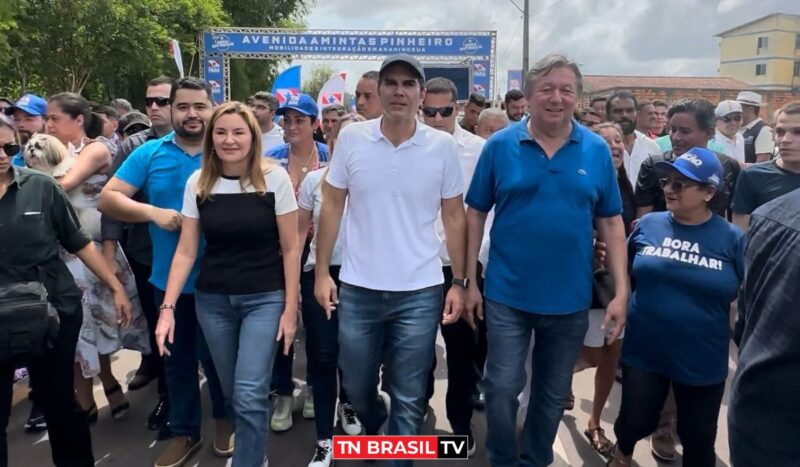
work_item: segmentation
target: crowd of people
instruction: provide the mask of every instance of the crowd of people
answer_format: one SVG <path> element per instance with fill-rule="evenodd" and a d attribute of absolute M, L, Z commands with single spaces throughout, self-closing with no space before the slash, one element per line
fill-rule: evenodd
<path fill-rule="evenodd" d="M 629 91 L 593 99 L 582 109 L 583 79 L 577 63 L 554 53 L 537 62 L 525 78 L 524 91 L 509 90 L 500 109 L 475 93 L 460 107 L 457 86 L 446 78 L 428 77 L 416 58 L 399 53 L 358 79 L 353 114 L 339 104 L 320 108 L 308 94 L 291 95 L 281 106 L 273 94 L 258 91 L 245 102 L 214 103 L 210 85 L 201 79 L 157 77 L 147 84 L 144 114 L 123 98 L 101 106 L 73 93 L 5 99 L 0 124 L 0 301 L 7 285 L 41 280 L 61 324 L 43 355 L 26 359 L 32 408 L 24 429 L 49 432 L 53 463 L 60 467 L 94 466 L 89 424 L 99 422 L 93 379 L 99 377 L 113 418 L 124 418 L 130 407 L 125 394 L 157 382 L 159 396 L 146 424 L 164 444 L 154 467 L 183 466 L 202 446 L 199 365 L 206 378 L 215 426 L 212 450 L 236 467 L 265 467 L 269 431 L 291 430 L 294 414 L 293 345 L 302 322 L 309 373 L 302 397 L 302 416 L 316 423 L 309 467 L 330 467 L 337 421 L 348 435 L 419 435 L 433 392 L 436 335 L 442 333 L 447 355 L 446 415 L 453 433 L 467 437 L 470 457 L 483 445 L 492 467 L 547 466 L 553 462 L 552 446 L 564 411 L 573 409 L 572 374 L 596 367 L 593 404 L 585 431 L 588 443 L 613 466 L 630 466 L 636 443 L 649 437 L 653 456 L 673 461 L 679 439 L 685 466 L 715 466 L 717 423 L 727 380 L 730 341 L 740 349 L 731 391 L 729 438 L 733 466 L 794 465 L 798 457 L 800 369 L 799 269 L 800 235 L 800 101 L 783 106 L 769 124 L 760 118 L 761 96 L 752 91 L 716 104 L 700 99 L 641 102 Z M 7 430 L 16 363 L 0 348 L 0 467 L 8 466 Z M 110 355 L 123 348 L 142 353 L 134 378 L 121 385 L 112 372 Z M 616 378 L 621 382 L 621 403 L 611 440 L 599 423 Z M 472 421 L 474 410 L 486 410 L 487 439 L 475 439 Z M 517 417 L 523 393 L 527 408 L 519 435 Z M 0 345 L 8 348 L 11 337 L 0 332 Z"/>

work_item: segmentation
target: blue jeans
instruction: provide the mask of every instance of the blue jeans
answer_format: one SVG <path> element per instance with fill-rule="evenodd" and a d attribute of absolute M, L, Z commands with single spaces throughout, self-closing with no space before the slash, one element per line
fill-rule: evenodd
<path fill-rule="evenodd" d="M 198 369 L 198 359 L 202 363 L 207 381 L 212 405 L 212 414 L 215 419 L 225 418 L 227 413 L 224 398 L 216 371 L 208 350 L 202 330 L 197 325 L 194 294 L 182 294 L 175 305 L 174 315 L 175 321 L 174 342 L 167 345 L 171 355 L 165 357 L 165 369 L 170 407 L 169 416 L 169 429 L 174 436 L 188 436 L 199 440 L 202 414 Z M 154 289 L 156 304 L 162 304 L 164 296 L 164 291 Z"/>
<path fill-rule="evenodd" d="M 339 295 L 339 363 L 343 376 L 343 386 L 368 434 L 377 434 L 387 416 L 377 393 L 380 366 L 384 361 L 390 369 L 387 388 L 392 402 L 388 426 L 388 435 L 418 435 L 426 407 L 426 388 L 430 363 L 433 357 L 436 334 L 442 314 L 442 286 L 438 285 L 414 291 L 394 292 L 372 290 L 342 283 Z M 395 466 L 411 465 L 410 461 L 388 463 Z"/>
<path fill-rule="evenodd" d="M 197 314 L 198 320 L 205 333 L 211 353 L 219 374 L 224 396 L 233 408 L 236 444 L 232 462 L 233 467 L 262 467 L 266 456 L 269 410 L 268 395 L 274 357 L 277 348 L 276 337 L 285 302 L 283 289 L 272 292 L 243 295 L 230 295 L 196 292 Z"/>
<path fill-rule="evenodd" d="M 485 387 L 487 426 L 487 452 L 492 467 L 545 467 L 553 462 L 552 446 L 564 407 L 564 401 L 570 390 L 574 365 L 579 354 L 588 325 L 588 313 L 584 311 L 565 315 L 545 315 L 526 312 L 486 299 L 488 353 L 484 377 Z M 523 390 L 526 382 L 525 362 L 532 331 L 536 337 L 532 358 L 532 372 L 531 392 L 522 435 L 521 453 L 517 444 L 516 419 L 519 404 L 518 397 Z"/>

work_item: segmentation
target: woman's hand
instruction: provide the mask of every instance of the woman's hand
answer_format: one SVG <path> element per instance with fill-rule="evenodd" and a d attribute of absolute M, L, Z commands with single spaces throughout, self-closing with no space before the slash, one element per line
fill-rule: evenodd
<path fill-rule="evenodd" d="M 166 342 L 172 344 L 174 340 L 174 335 L 175 323 L 173 310 L 168 308 L 161 309 L 159 320 L 158 320 L 155 332 L 155 338 L 159 353 L 160 356 L 169 355 L 171 354 L 166 346 Z"/>
<path fill-rule="evenodd" d="M 116 313 L 117 320 L 117 324 L 123 327 L 128 327 L 130 324 L 132 316 L 132 305 L 124 288 L 120 288 L 113 290 L 112 295 Z"/>
<path fill-rule="evenodd" d="M 276 339 L 277 343 L 283 339 L 284 345 L 283 351 L 284 355 L 288 355 L 297 330 L 297 323 L 298 315 L 297 304 L 287 304 L 280 318 L 278 333 Z"/>

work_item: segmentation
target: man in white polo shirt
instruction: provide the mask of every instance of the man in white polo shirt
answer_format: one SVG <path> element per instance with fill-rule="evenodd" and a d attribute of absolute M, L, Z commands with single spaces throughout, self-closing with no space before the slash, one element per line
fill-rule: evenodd
<path fill-rule="evenodd" d="M 440 327 L 446 345 L 447 363 L 447 383 L 446 406 L 447 416 L 454 434 L 468 436 L 469 441 L 468 450 L 470 455 L 474 454 L 476 445 L 472 434 L 471 423 L 473 412 L 473 397 L 479 377 L 474 364 L 480 359 L 478 342 L 482 338 L 485 342 L 486 332 L 484 321 L 476 323 L 463 319 L 452 324 Z M 426 81 L 426 93 L 423 101 L 422 110 L 425 124 L 433 128 L 453 135 L 458 147 L 458 155 L 466 189 L 472 178 L 479 157 L 485 143 L 484 139 L 473 134 L 456 124 L 458 91 L 455 84 L 447 78 L 437 77 Z M 445 240 L 443 241 L 439 254 L 445 279 L 445 290 L 449 289 L 453 274 Z M 428 400 L 432 397 L 434 390 L 434 373 L 436 362 L 434 357 L 428 380 Z M 446 236 L 442 222 L 437 219 L 436 226 L 437 234 L 444 240 Z M 476 278 L 481 289 L 481 279 L 479 273 Z M 483 234 L 488 238 L 488 229 Z"/>
<path fill-rule="evenodd" d="M 626 151 L 622 162 L 629 179 L 635 186 L 635 182 L 638 178 L 639 171 L 642 164 L 648 157 L 661 155 L 661 151 L 656 143 L 644 134 L 636 129 L 639 111 L 639 105 L 635 96 L 627 91 L 621 91 L 612 95 L 607 102 L 607 115 L 610 120 L 620 125 L 623 132 L 623 141 Z"/>
<path fill-rule="evenodd" d="M 327 313 L 339 306 L 339 364 L 344 376 L 343 385 L 368 434 L 376 434 L 387 417 L 386 408 L 377 395 L 379 367 L 384 361 L 389 369 L 388 391 L 393 401 L 388 426 L 389 435 L 413 435 L 419 432 L 426 405 L 426 385 L 439 322 L 449 324 L 459 320 L 463 307 L 463 293 L 468 284 L 465 278 L 466 231 L 463 198 L 464 182 L 458 159 L 458 147 L 453 137 L 418 122 L 415 115 L 425 94 L 423 67 L 411 56 L 401 54 L 387 57 L 380 70 L 378 91 L 384 115 L 376 120 L 351 124 L 340 133 L 323 190 L 325 202 L 322 207 L 318 234 L 315 296 Z M 439 255 L 440 241 L 433 226 L 441 211 L 455 285 L 450 288 L 443 305 L 442 289 L 443 277 Z M 329 262 L 346 201 L 348 212 L 343 225 L 341 288 L 338 292 L 329 274 Z"/>

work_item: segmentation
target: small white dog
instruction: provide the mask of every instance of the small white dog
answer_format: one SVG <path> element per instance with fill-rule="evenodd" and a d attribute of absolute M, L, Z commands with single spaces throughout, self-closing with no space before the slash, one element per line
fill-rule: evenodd
<path fill-rule="evenodd" d="M 36 133 L 30 139 L 26 145 L 24 151 L 24 156 L 25 162 L 28 167 L 48 174 L 57 179 L 63 177 L 74 164 L 74 158 L 70 157 L 67 147 L 56 138 L 52 136 L 40 133 Z"/>

